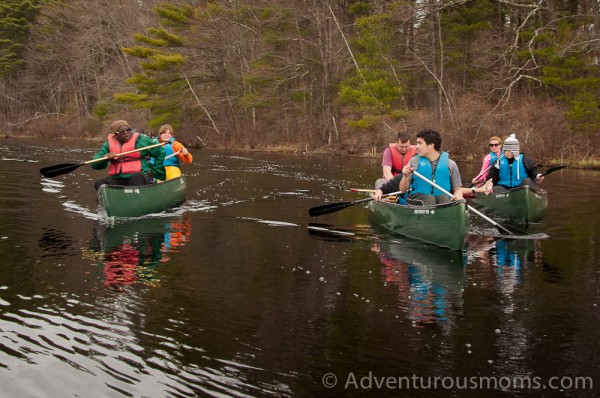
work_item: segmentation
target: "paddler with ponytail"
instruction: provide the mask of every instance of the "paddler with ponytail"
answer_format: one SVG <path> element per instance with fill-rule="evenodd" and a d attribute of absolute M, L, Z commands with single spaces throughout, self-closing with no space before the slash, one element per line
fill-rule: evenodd
<path fill-rule="evenodd" d="M 179 177 L 181 176 L 180 163 L 181 162 L 188 164 L 192 163 L 193 157 L 185 147 L 173 137 L 173 126 L 166 124 L 161 126 L 158 132 L 158 142 L 163 142 L 167 143 L 164 145 L 166 158 L 164 164 L 166 171 L 166 179 L 168 180 Z"/>
<path fill-rule="evenodd" d="M 109 176 L 96 180 L 94 189 L 98 190 L 102 185 L 139 186 L 153 183 L 154 179 L 165 180 L 165 172 L 163 164 L 165 156 L 165 151 L 162 146 L 158 146 L 121 156 L 117 154 L 157 144 L 150 137 L 133 131 L 126 120 L 117 120 L 110 125 L 111 132 L 101 148 L 95 155 L 94 159 L 107 157 L 107 160 L 95 162 L 90 164 L 92 168 L 99 170 L 107 168 Z M 148 162 L 147 158 L 155 158 L 153 163 Z"/>

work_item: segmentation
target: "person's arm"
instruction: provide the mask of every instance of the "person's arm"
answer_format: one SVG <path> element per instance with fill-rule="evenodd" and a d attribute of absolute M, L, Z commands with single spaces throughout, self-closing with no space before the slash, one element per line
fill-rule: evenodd
<path fill-rule="evenodd" d="M 450 173 L 450 177 L 452 190 L 453 196 L 454 194 L 453 200 L 457 200 L 464 199 L 463 196 L 462 183 L 459 170 L 457 165 L 453 160 L 449 159 L 448 161 L 448 165 Z"/>
<path fill-rule="evenodd" d="M 474 184 L 478 181 L 485 180 L 485 179 L 489 172 L 488 167 L 490 166 L 491 156 L 492 155 L 488 154 L 483 159 L 482 167 L 480 171 L 477 176 L 473 178 L 472 183 Z"/>
<path fill-rule="evenodd" d="M 177 156 L 180 160 L 187 164 L 188 164 L 192 163 L 193 159 L 192 155 L 189 152 L 180 142 L 176 141 L 173 144 L 173 148 L 174 152 L 180 151 L 180 152 Z"/>
<path fill-rule="evenodd" d="M 385 149 L 382 160 L 382 168 L 383 178 L 387 180 L 391 180 L 394 176 L 392 172 L 392 155 L 389 147 Z"/>
<path fill-rule="evenodd" d="M 151 157 L 155 160 L 151 163 L 147 161 L 147 167 L 150 175 L 154 178 L 160 180 L 166 180 L 166 173 L 165 169 L 163 165 L 165 154 L 164 146 L 159 146 L 151 148 L 139 152 L 143 159 L 145 157 Z M 144 135 L 140 135 L 136 142 L 136 148 L 139 148 L 154 145 L 157 143 L 149 137 Z"/>
<path fill-rule="evenodd" d="M 400 180 L 402 179 L 402 175 L 399 175 L 392 178 L 391 180 L 384 184 L 378 189 L 374 192 L 372 196 L 375 201 L 379 201 L 384 194 L 395 192 L 399 190 Z"/>
<path fill-rule="evenodd" d="M 523 155 L 523 162 L 524 166 L 527 171 L 528 177 L 530 178 L 537 184 L 541 183 L 543 181 L 544 177 L 539 174 L 538 166 L 538 162 L 528 158 Z"/>
<path fill-rule="evenodd" d="M 93 159 L 98 159 L 106 156 L 109 152 L 109 146 L 108 141 L 105 141 L 104 143 L 98 152 L 94 155 Z M 101 161 L 90 163 L 90 165 L 93 169 L 100 170 L 107 168 L 110 162 L 109 160 L 103 160 L 105 161 Z"/>

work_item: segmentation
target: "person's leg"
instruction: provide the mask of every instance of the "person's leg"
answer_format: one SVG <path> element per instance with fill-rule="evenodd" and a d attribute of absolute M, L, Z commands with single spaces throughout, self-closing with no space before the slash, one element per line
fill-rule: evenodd
<path fill-rule="evenodd" d="M 451 202 L 451 197 L 448 196 L 448 195 L 442 194 L 444 195 L 439 195 L 435 197 L 437 205 L 438 204 L 443 204 Z"/>
<path fill-rule="evenodd" d="M 492 190 L 494 194 L 495 193 L 505 193 L 509 191 L 509 189 L 501 185 L 495 185 Z"/>
<path fill-rule="evenodd" d="M 182 176 L 181 175 L 181 171 L 179 167 L 175 166 L 165 166 L 166 174 L 166 180 L 168 180 Z"/>
<path fill-rule="evenodd" d="M 125 181 L 127 181 L 126 185 L 129 186 L 138 186 L 150 184 L 152 183 L 151 179 L 145 173 L 141 172 L 136 172 L 138 173 L 134 173 Z"/>
<path fill-rule="evenodd" d="M 536 188 L 536 185 L 534 181 L 530 178 L 526 178 L 521 182 L 521 186 L 523 186 L 528 185 L 531 189 Z"/>
<path fill-rule="evenodd" d="M 436 204 L 436 200 L 435 196 L 426 194 L 416 193 L 417 194 L 409 195 L 409 199 L 407 200 L 408 204 L 415 205 L 420 205 L 431 206 Z"/>
<path fill-rule="evenodd" d="M 95 189 L 97 190 L 103 185 L 114 185 L 121 186 L 126 185 L 127 181 L 126 179 L 118 179 L 110 177 L 104 177 L 106 178 L 101 178 L 95 181 Z"/>

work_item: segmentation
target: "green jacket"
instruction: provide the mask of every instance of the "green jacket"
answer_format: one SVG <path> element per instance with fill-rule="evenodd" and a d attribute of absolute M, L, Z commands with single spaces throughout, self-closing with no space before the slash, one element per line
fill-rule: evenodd
<path fill-rule="evenodd" d="M 147 174 L 159 180 L 166 180 L 166 172 L 163 163 L 165 155 L 164 147 L 160 146 L 140 151 L 142 159 L 142 171 Z M 146 135 L 140 134 L 135 143 L 135 149 L 157 144 L 154 140 Z M 105 157 L 110 152 L 109 147 L 108 140 L 106 140 L 100 150 L 94 155 L 94 159 Z M 99 170 L 106 169 L 110 163 L 109 159 L 104 161 L 95 162 L 90 164 L 92 168 Z M 118 174 L 111 177 L 115 178 L 129 178 L 132 174 Z M 147 162 L 150 157 L 155 159 L 153 163 Z"/>

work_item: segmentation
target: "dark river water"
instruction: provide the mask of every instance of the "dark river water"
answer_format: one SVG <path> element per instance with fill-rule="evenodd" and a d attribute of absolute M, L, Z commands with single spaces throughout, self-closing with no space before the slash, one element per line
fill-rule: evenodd
<path fill-rule="evenodd" d="M 43 180 L 38 169 L 54 164 L 90 160 L 99 144 L 76 149 L 74 144 L 5 140 L 0 145 L 0 397 L 289 397 L 358 396 L 433 397 L 595 397 L 600 395 L 600 282 L 600 172 L 567 168 L 547 176 L 543 186 L 549 193 L 549 207 L 543 222 L 530 227 L 534 239 L 502 239 L 488 223 L 471 216 L 470 248 L 461 254 L 390 235 L 371 226 L 363 204 L 312 219 L 307 209 L 324 203 L 363 198 L 348 188 L 369 188 L 380 175 L 380 159 L 204 150 L 192 150 L 195 162 L 183 169 L 188 178 L 188 201 L 175 211 L 126 222 L 101 219 L 92 182 L 105 174 L 84 165 L 70 174 Z M 477 173 L 480 164 L 459 164 L 465 182 Z"/>

